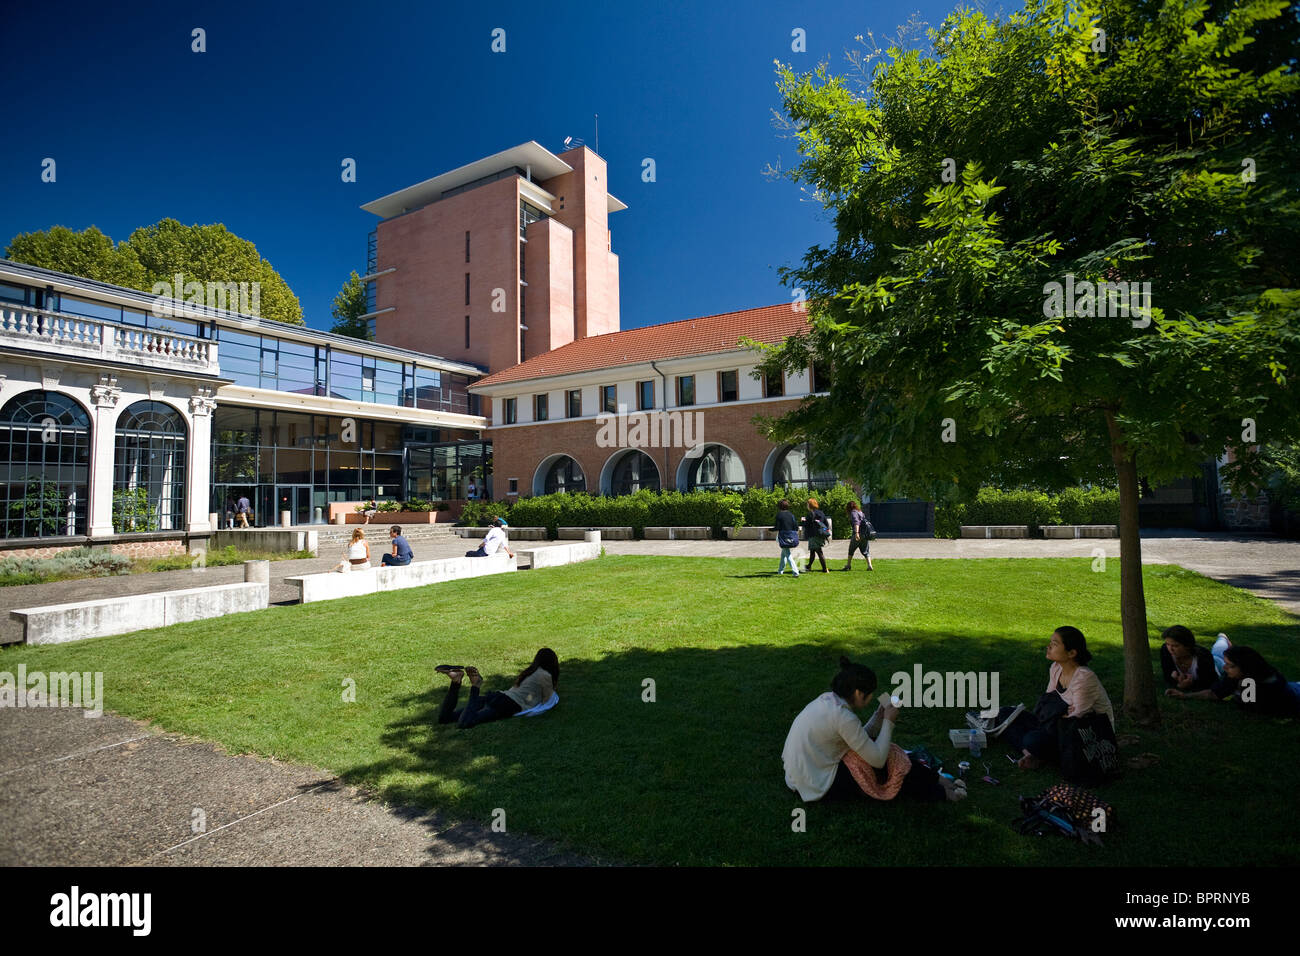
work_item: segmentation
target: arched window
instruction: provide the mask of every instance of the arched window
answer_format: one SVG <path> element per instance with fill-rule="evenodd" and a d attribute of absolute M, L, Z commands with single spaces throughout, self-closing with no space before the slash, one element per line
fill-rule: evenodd
<path fill-rule="evenodd" d="M 809 450 L 807 443 L 788 447 L 778 458 L 773 468 L 773 487 L 778 489 L 788 486 L 812 489 L 829 489 L 837 483 L 835 473 L 823 471 L 810 472 L 808 464 Z"/>
<path fill-rule="evenodd" d="M 0 483 L 4 496 L 2 516 L 6 537 L 44 537 L 87 534 L 88 486 L 90 450 L 90 418 L 84 409 L 70 397 L 57 392 L 33 391 L 18 395 L 0 408 Z"/>
<path fill-rule="evenodd" d="M 630 450 L 622 455 L 615 464 L 610 480 L 610 493 L 615 496 L 629 494 L 643 489 L 657 491 L 661 490 L 659 471 L 653 459 L 640 450 Z"/>
<path fill-rule="evenodd" d="M 687 490 L 730 490 L 745 491 L 746 481 L 744 467 L 738 455 L 730 449 L 721 445 L 706 445 L 700 455 L 690 463 L 687 475 Z"/>
<path fill-rule="evenodd" d="M 547 471 L 544 483 L 544 492 L 548 494 L 557 493 L 571 493 L 585 491 L 585 476 L 579 464 L 572 457 L 564 456 L 557 459 Z"/>
<path fill-rule="evenodd" d="M 114 474 L 113 519 L 114 530 L 119 533 L 184 529 L 185 523 L 186 422 L 180 412 L 168 405 L 152 401 L 139 401 L 123 409 L 116 432 Z"/>

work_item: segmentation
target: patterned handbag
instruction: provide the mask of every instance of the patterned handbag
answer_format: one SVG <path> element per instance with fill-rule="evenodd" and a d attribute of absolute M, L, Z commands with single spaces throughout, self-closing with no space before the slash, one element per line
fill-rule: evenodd
<path fill-rule="evenodd" d="M 1059 783 L 1051 786 L 1036 797 L 1020 797 L 1020 805 L 1023 816 L 1011 824 L 1021 834 L 1043 835 L 1047 833 L 1056 833 L 1079 839 L 1085 843 L 1102 845 L 1101 834 L 1110 832 L 1116 821 L 1114 808 L 1086 789 L 1069 784 Z"/>

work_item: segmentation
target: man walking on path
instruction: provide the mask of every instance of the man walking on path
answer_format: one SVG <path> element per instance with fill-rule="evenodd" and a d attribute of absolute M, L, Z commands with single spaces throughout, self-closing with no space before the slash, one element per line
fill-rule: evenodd
<path fill-rule="evenodd" d="M 241 495 L 237 503 L 237 509 L 241 528 L 249 528 L 248 516 L 251 511 L 251 505 L 249 500 L 246 495 Z"/>

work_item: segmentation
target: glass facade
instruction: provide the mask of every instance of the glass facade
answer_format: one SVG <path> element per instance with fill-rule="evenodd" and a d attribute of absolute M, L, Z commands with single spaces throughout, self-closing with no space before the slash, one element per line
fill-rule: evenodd
<path fill-rule="evenodd" d="M 585 477 L 580 465 L 571 457 L 563 456 L 555 461 L 548 470 L 544 478 L 543 489 L 544 494 L 581 492 L 586 490 Z"/>
<path fill-rule="evenodd" d="M 212 458 L 212 510 L 224 514 L 241 495 L 247 495 L 254 508 L 257 526 L 277 525 L 280 511 L 289 510 L 294 524 L 308 524 L 326 520 L 329 502 L 382 499 L 461 497 L 461 473 L 466 468 L 484 473 L 484 448 L 490 453 L 490 444 L 470 440 L 468 450 L 461 451 L 462 439 L 477 438 L 475 432 L 440 429 L 405 429 L 398 423 L 220 405 L 214 412 Z M 426 442 L 446 439 L 439 447 L 450 450 L 450 467 L 443 461 L 440 471 L 431 460 Z"/>
<path fill-rule="evenodd" d="M 622 455 L 615 464 L 610 481 L 610 493 L 615 496 L 629 494 L 642 490 L 650 490 L 657 491 L 661 490 L 659 470 L 652 458 L 638 450 L 630 450 Z"/>
<path fill-rule="evenodd" d="M 808 464 L 809 453 L 807 443 L 787 448 L 776 461 L 773 470 L 773 488 L 789 486 L 813 489 L 832 488 L 838 482 L 833 472 L 810 472 Z"/>
<path fill-rule="evenodd" d="M 464 499 L 468 482 L 472 477 L 481 490 L 491 473 L 491 443 L 476 441 L 459 441 L 424 445 L 407 443 L 406 496 L 432 500 Z"/>
<path fill-rule="evenodd" d="M 707 445 L 699 457 L 690 462 L 687 478 L 687 490 L 728 490 L 743 491 L 747 488 L 744 468 L 740 459 L 732 450 L 720 445 Z"/>

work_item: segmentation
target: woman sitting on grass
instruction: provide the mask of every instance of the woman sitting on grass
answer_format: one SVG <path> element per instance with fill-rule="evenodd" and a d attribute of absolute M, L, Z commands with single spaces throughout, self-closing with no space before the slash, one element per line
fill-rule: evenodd
<path fill-rule="evenodd" d="M 511 688 L 503 692 L 491 691 L 480 697 L 482 678 L 477 668 L 454 665 L 439 665 L 435 670 L 450 677 L 451 683 L 441 707 L 438 719 L 439 724 L 457 723 L 461 729 L 467 729 L 480 724 L 516 715 L 546 703 L 555 695 L 559 677 L 558 657 L 551 648 L 543 648 L 538 651 L 530 665 L 523 670 Z M 463 676 L 468 676 L 471 684 L 469 698 L 464 709 L 456 709 Z"/>
<path fill-rule="evenodd" d="M 1067 780 L 1092 782 L 1111 770 L 1115 760 L 1114 714 L 1108 696 L 1098 677 L 1087 665 L 1092 658 L 1082 632 L 1071 626 L 1061 626 L 1052 633 L 1045 655 L 1051 663 L 1046 691 L 1031 712 L 1023 712 L 1005 729 L 1004 736 L 1013 749 L 1022 751 L 1017 764 L 1023 769 L 1037 769 L 1048 763 L 1060 763 Z"/>
<path fill-rule="evenodd" d="M 1186 693 L 1209 689 L 1216 682 L 1218 675 L 1215 657 L 1210 650 L 1196 643 L 1193 633 L 1183 625 L 1173 625 L 1162 632 L 1161 668 L 1165 681 L 1170 687 Z"/>
<path fill-rule="evenodd" d="M 1223 677 L 1207 689 L 1188 691 L 1172 688 L 1165 691 L 1168 696 L 1185 699 L 1234 700 L 1247 711 L 1274 717 L 1292 717 L 1300 715 L 1300 683 L 1288 683 L 1281 673 L 1251 647 L 1231 645 L 1226 636 L 1220 635 L 1216 648 L 1223 644 Z"/>
<path fill-rule="evenodd" d="M 786 785 L 806 801 L 843 798 L 859 799 L 868 796 L 883 800 L 892 799 L 901 791 L 920 799 L 958 801 L 966 796 L 965 782 L 949 780 L 919 762 L 913 762 L 891 739 L 899 708 L 887 704 L 879 707 L 865 727 L 854 713 L 867 707 L 878 684 L 873 670 L 840 657 L 840 671 L 834 676 L 830 690 L 809 703 L 793 722 L 783 749 Z"/>

